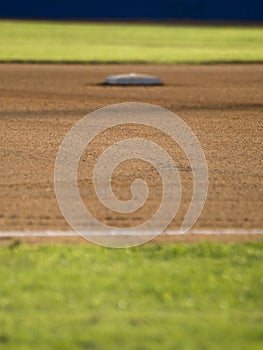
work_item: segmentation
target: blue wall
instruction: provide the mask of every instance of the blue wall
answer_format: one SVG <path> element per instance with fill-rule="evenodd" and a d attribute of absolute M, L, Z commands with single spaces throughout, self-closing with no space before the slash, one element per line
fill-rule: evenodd
<path fill-rule="evenodd" d="M 54 19 L 169 19 L 200 20 L 204 19 L 209 20 L 227 20 L 250 21 L 263 21 L 263 0 L 112 0 L 38 0 L 0 0 L 0 18 L 31 18 Z"/>

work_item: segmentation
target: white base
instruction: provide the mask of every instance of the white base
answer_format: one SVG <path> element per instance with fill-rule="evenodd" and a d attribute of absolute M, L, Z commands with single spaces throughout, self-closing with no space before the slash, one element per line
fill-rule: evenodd
<path fill-rule="evenodd" d="M 108 85 L 162 85 L 162 83 L 160 79 L 156 77 L 144 75 L 140 75 L 133 73 L 129 73 L 131 74 L 125 74 L 110 76 L 105 79 L 104 83 Z"/>

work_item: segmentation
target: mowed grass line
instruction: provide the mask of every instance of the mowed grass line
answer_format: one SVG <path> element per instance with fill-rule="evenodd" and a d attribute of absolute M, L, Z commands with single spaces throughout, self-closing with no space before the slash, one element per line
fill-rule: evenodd
<path fill-rule="evenodd" d="M 115 62 L 124 63 L 130 62 L 153 63 L 204 63 L 237 62 L 263 62 L 263 27 L 233 27 L 155 25 L 90 23 L 44 22 L 10 21 L 2 20 L 0 25 L 0 61 L 24 61 L 47 62 Z"/>
<path fill-rule="evenodd" d="M 251 244 L 217 244 L 199 243 L 191 245 L 178 244 L 168 245 L 146 245 L 141 247 L 123 250 L 108 249 L 90 245 L 66 245 L 44 246 L 11 245 L 7 247 L 0 247 L 0 348 L 7 349 L 136 349 L 166 349 L 181 350 L 192 349 L 257 350 L 261 348 L 263 339 L 263 243 Z"/>

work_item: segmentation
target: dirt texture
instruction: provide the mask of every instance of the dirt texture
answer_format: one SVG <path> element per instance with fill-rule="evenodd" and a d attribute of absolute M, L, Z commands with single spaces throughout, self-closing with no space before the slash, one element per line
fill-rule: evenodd
<path fill-rule="evenodd" d="M 262 229 L 263 207 L 263 168 L 262 164 L 263 154 L 262 144 L 263 136 L 263 65 L 216 65 L 194 66 L 142 65 L 68 65 L 0 64 L 0 127 L 1 131 L 0 148 L 1 155 L 0 172 L 0 231 L 22 231 L 71 230 L 58 207 L 54 189 L 54 164 L 59 147 L 66 134 L 74 124 L 84 116 L 97 109 L 111 104 L 125 102 L 146 102 L 164 107 L 180 116 L 191 128 L 198 138 L 206 156 L 209 172 L 209 189 L 205 207 L 194 228 L 199 229 Z M 168 136 L 148 127 L 142 128 L 131 125 L 107 129 L 95 139 L 84 152 L 80 162 L 78 182 L 80 193 L 86 206 L 99 221 L 114 227 L 128 227 L 135 226 L 149 219 L 158 209 L 162 193 L 162 183 L 159 175 L 150 165 L 138 160 L 124 162 L 116 170 L 112 179 L 113 191 L 119 199 L 131 199 L 130 187 L 133 180 L 139 177 L 144 179 L 149 185 L 149 197 L 144 207 L 132 214 L 115 213 L 104 207 L 97 198 L 92 183 L 92 168 L 101 152 L 114 142 L 130 137 L 140 137 L 154 141 L 164 148 L 177 163 L 183 187 L 182 203 L 169 229 L 179 229 L 191 200 L 193 184 L 192 172 L 187 158 L 179 148 Z M 159 76 L 165 85 L 150 87 L 113 87 L 101 85 L 107 75 L 130 72 L 149 74 Z M 213 236 L 204 235 L 205 240 L 246 240 L 245 235 Z M 170 237 L 166 241 L 193 241 L 204 238 Z M 39 238 L 31 238 L 31 242 L 46 240 Z M 79 241 L 65 237 L 65 241 Z M 253 240 L 263 238 L 251 236 Z M 2 238 L 2 242 L 10 241 Z"/>

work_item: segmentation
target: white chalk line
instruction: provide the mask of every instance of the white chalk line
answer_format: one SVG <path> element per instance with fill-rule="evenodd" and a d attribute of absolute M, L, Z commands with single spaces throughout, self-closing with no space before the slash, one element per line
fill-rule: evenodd
<path fill-rule="evenodd" d="M 191 230 L 184 234 L 182 234 L 180 230 L 171 230 L 163 232 L 162 235 L 187 235 L 191 234 L 202 235 L 248 235 L 252 234 L 255 235 L 263 234 L 263 229 L 240 229 L 199 229 Z M 73 231 L 54 231 L 50 230 L 48 231 L 0 231 L 0 238 L 7 237 L 75 237 L 80 236 L 80 234 Z M 121 231 L 117 231 L 113 230 L 109 231 L 94 231 L 86 231 L 81 233 L 81 236 L 93 237 L 94 236 L 104 236 L 108 235 L 115 236 L 155 236 L 158 234 L 153 231 L 144 231 L 146 232 L 139 231 L 129 232 L 129 235 L 126 230 Z"/>

